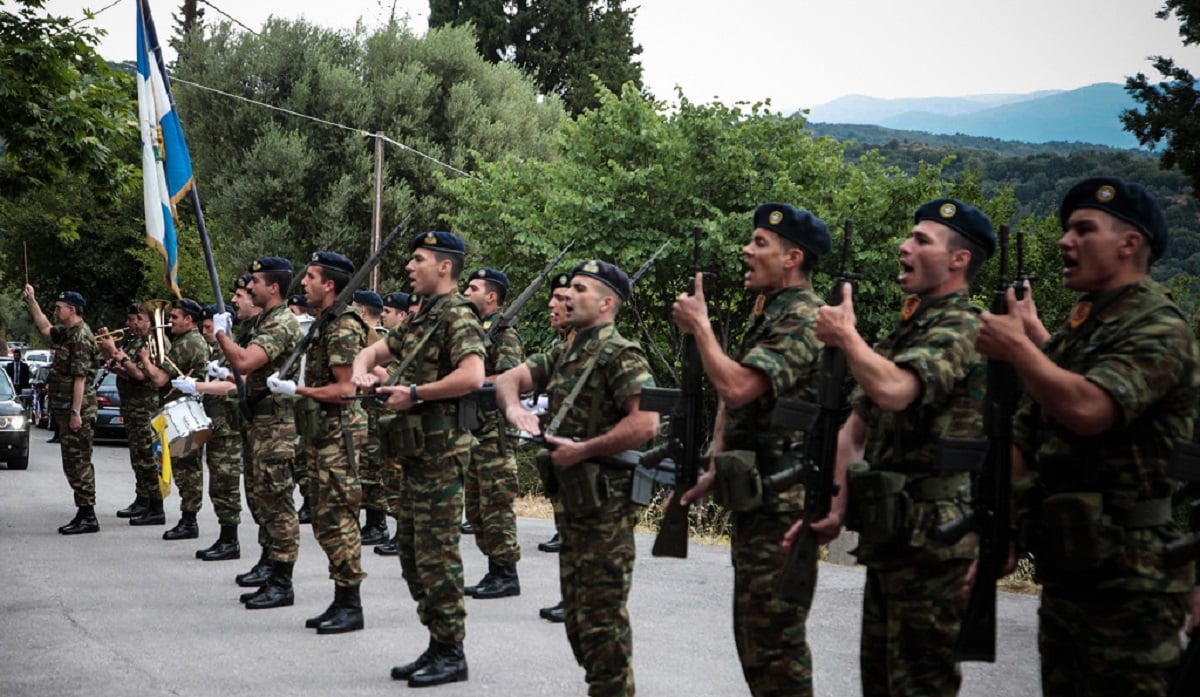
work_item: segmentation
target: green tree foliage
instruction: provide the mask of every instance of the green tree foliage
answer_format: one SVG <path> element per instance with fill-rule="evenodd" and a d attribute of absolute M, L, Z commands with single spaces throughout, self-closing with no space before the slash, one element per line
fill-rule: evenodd
<path fill-rule="evenodd" d="M 633 42 L 632 28 L 636 8 L 626 9 L 622 0 L 430 0 L 429 27 L 471 24 L 476 32 L 479 52 L 491 62 L 511 61 L 532 75 L 543 94 L 560 94 L 570 114 L 578 114 L 599 104 L 593 85 L 593 77 L 610 90 L 617 91 L 628 81 L 640 88 L 642 71 L 636 57 L 643 50 Z"/>
<path fill-rule="evenodd" d="M 1177 168 L 1192 181 L 1193 195 L 1200 195 L 1200 93 L 1196 88 L 1196 81 L 1189 71 L 1179 66 L 1169 57 L 1153 56 L 1150 62 L 1163 79 L 1155 85 L 1141 72 L 1126 80 L 1126 89 L 1142 106 L 1142 111 L 1131 109 L 1122 113 L 1121 118 L 1126 130 L 1134 134 L 1143 146 L 1155 147 L 1164 144 L 1160 163 L 1165 168 Z M 1167 19 L 1173 15 L 1182 23 L 1179 32 L 1185 46 L 1200 43 L 1200 0 L 1165 0 L 1164 7 L 1155 14 L 1161 19 Z"/>
<path fill-rule="evenodd" d="M 469 240 L 479 254 L 472 262 L 508 267 L 517 288 L 568 240 L 577 242 L 566 264 L 593 257 L 611 260 L 632 273 L 666 239 L 672 245 L 636 289 L 634 306 L 623 311 L 622 323 L 645 342 L 662 383 L 672 383 L 678 337 L 668 319 L 670 302 L 689 286 L 692 276 L 692 229 L 703 229 L 702 267 L 717 276 L 708 300 L 715 329 L 726 345 L 739 336 L 754 299 L 743 288 L 740 250 L 750 236 L 752 210 L 763 201 L 786 201 L 811 210 L 829 223 L 838 249 L 843 220 L 854 221 L 853 268 L 867 277 L 855 290 L 855 304 L 864 333 L 872 337 L 893 324 L 901 301 L 896 283 L 898 246 L 911 228 L 911 213 L 921 202 L 942 194 L 975 195 L 979 185 L 968 178 L 952 185 L 942 181 L 939 164 L 928 165 L 910 176 L 871 153 L 848 163 L 841 144 L 829 138 L 813 138 L 800 118 L 774 114 L 764 105 L 695 104 L 680 95 L 678 108 L 670 111 L 628 85 L 618 94 L 599 89 L 601 106 L 561 125 L 554 160 L 538 162 L 512 156 L 482 166 L 479 179 L 458 179 L 448 185 L 459 201 L 452 219 L 459 228 L 476 232 Z M 839 261 L 827 257 L 819 266 L 813 282 L 818 293 L 826 293 Z M 541 320 L 526 319 L 521 331 L 531 346 L 544 346 L 547 338 Z M 995 216 L 1011 215 L 1011 197 L 983 203 Z"/>
<path fill-rule="evenodd" d="M 98 36 L 69 18 L 46 15 L 44 0 L 20 0 L 14 10 L 0 9 L 0 193 L 13 194 L 74 174 L 83 176 L 83 183 L 105 196 L 117 196 L 129 183 L 133 168 L 113 154 L 123 141 L 137 136 L 136 120 L 131 120 L 129 107 L 135 81 L 109 67 L 95 51 Z"/>
<path fill-rule="evenodd" d="M 476 54 L 474 37 L 467 28 L 432 29 L 421 38 L 396 23 L 370 33 L 327 30 L 301 21 L 271 19 L 257 36 L 236 31 L 226 22 L 184 36 L 174 86 L 211 237 L 225 280 L 244 269 L 250 259 L 272 253 L 302 261 L 316 248 L 334 248 L 361 262 L 369 252 L 374 176 L 374 140 L 363 134 L 378 132 L 407 147 L 385 146 L 384 163 L 383 218 L 388 229 L 413 212 L 410 231 L 444 226 L 438 216 L 450 209 L 440 182 L 462 176 L 420 153 L 467 173 L 500 156 L 543 158 L 550 155 L 552 132 L 564 114 L 558 99 L 541 100 L 531 82 L 511 65 L 491 65 Z M 404 240 L 386 256 L 382 277 L 397 279 L 384 291 L 400 285 Z M 324 124 L 192 86 L 190 82 L 355 129 Z"/>

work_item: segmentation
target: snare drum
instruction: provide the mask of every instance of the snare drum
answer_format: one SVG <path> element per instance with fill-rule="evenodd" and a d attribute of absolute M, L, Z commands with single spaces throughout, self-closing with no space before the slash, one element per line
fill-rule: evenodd
<path fill-rule="evenodd" d="M 167 439 L 172 457 L 180 457 L 193 453 L 209 440 L 212 434 L 212 421 L 205 412 L 201 401 L 196 396 L 187 396 L 168 402 L 155 416 L 163 415 L 166 422 Z"/>

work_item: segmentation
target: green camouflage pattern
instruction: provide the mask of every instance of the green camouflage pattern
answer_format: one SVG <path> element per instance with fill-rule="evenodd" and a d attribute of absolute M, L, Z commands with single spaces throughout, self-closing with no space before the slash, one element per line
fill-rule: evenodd
<path fill-rule="evenodd" d="M 1190 440 L 1200 392 L 1196 338 L 1187 319 L 1152 281 L 1122 287 L 1102 296 L 1083 296 L 1082 302 L 1093 302 L 1093 315 L 1074 330 L 1069 323 L 1052 336 L 1042 350 L 1061 367 L 1083 375 L 1106 392 L 1119 407 L 1120 423 L 1101 435 L 1077 436 L 1044 416 L 1028 397 L 1023 401 L 1014 426 L 1014 442 L 1036 474 L 1040 491 L 1046 495 L 1067 491 L 1097 491 L 1103 494 L 1105 513 L 1115 516 L 1127 511 L 1137 501 L 1171 497 L 1175 482 L 1166 475 L 1167 459 L 1175 442 Z M 1191 564 L 1167 570 L 1160 559 L 1164 545 L 1183 535 L 1174 521 L 1159 527 L 1125 530 L 1123 551 L 1101 569 L 1081 579 L 1083 587 L 1183 593 L 1192 587 L 1193 573 Z"/>
<path fill-rule="evenodd" d="M 247 502 L 253 516 L 260 526 L 259 541 L 268 540 L 269 557 L 272 561 L 295 562 L 299 548 L 299 526 L 294 499 L 295 483 L 293 469 L 298 439 L 295 429 L 292 399 L 269 394 L 266 387 L 266 379 L 280 368 L 297 346 L 303 335 L 298 322 L 285 304 L 280 304 L 258 315 L 253 324 L 247 346 L 259 345 L 270 359 L 266 364 L 246 377 L 246 389 L 252 400 L 265 392 L 247 429 L 250 457 L 246 462 Z"/>
<path fill-rule="evenodd" d="M 361 401 L 361 406 L 367 417 L 367 434 L 365 443 L 359 452 L 358 469 L 362 492 L 362 508 L 371 511 L 390 511 L 387 492 L 384 483 L 384 467 L 378 421 L 379 417 L 390 412 L 385 405 L 377 400 L 369 399 Z M 376 331 L 371 331 L 368 335 L 369 345 L 385 338 Z"/>
<path fill-rule="evenodd" d="M 966 608 L 961 585 L 971 561 L 963 559 L 926 560 L 900 568 L 884 569 L 868 566 L 863 601 L 863 621 L 860 642 L 860 669 L 864 697 L 955 697 L 961 684 L 961 672 L 953 656 L 953 649 Z"/>
<path fill-rule="evenodd" d="M 1184 594 L 1132 591 L 1121 589 L 1090 589 L 1045 587 L 1043 591 L 1039 611 L 1039 649 L 1041 660 L 1042 694 L 1047 697 L 1160 697 L 1167 695 L 1172 675 L 1181 655 L 1179 629 L 1187 610 Z"/>
<path fill-rule="evenodd" d="M 59 425 L 60 447 L 64 473 L 73 492 L 76 506 L 95 506 L 95 473 L 92 459 L 94 426 L 97 409 L 96 394 L 92 385 L 101 360 L 101 355 L 89 326 L 82 321 L 71 328 L 52 326 L 50 332 L 50 343 L 55 352 L 48 376 L 48 396 L 54 420 Z M 69 427 L 74 385 L 77 376 L 84 379 L 84 393 L 81 408 L 81 429 L 73 432 Z"/>
<path fill-rule="evenodd" d="M 205 459 L 207 464 L 209 485 L 209 496 L 215 515 L 221 525 L 240 525 L 241 502 L 240 483 L 242 471 L 242 455 L 244 443 L 243 435 L 239 432 L 234 434 L 215 433 L 205 445 Z"/>
<path fill-rule="evenodd" d="M 356 586 L 366 577 L 361 560 L 361 539 L 358 517 L 362 496 L 356 459 L 367 437 L 367 418 L 356 401 L 345 405 L 323 403 L 325 429 L 321 435 L 305 443 L 306 459 L 310 466 L 310 503 L 314 536 L 328 557 L 330 578 L 339 586 Z M 319 337 L 309 346 L 305 368 L 305 385 L 312 387 L 322 387 L 336 381 L 331 369 L 336 366 L 352 366 L 355 356 L 367 346 L 369 328 L 356 308 L 348 307 L 323 329 Z M 347 451 L 346 431 L 350 434 L 350 452 Z"/>
<path fill-rule="evenodd" d="M 635 560 L 634 529 L 640 509 L 629 501 L 631 474 L 626 471 L 601 469 L 608 497 L 595 511 L 582 512 L 564 508 L 556 520 L 561 541 L 560 576 L 566 632 L 576 660 L 584 670 L 590 696 L 634 695 L 632 664 L 632 632 L 626 607 Z M 593 359 L 599 361 L 558 429 L 558 435 L 568 438 L 585 438 L 607 432 L 625 416 L 624 405 L 654 383 L 644 352 L 637 344 L 622 338 L 614 325 L 606 324 L 579 330 L 570 341 L 556 343 L 548 353 L 535 354 L 526 360 L 536 392 L 548 394 L 549 408 L 542 422 L 553 419 Z"/>
<path fill-rule="evenodd" d="M 199 329 L 193 328 L 182 335 L 173 338 L 162 368 L 172 379 L 182 375 L 202 379 L 210 356 L 209 346 Z M 201 451 L 197 451 L 183 456 L 171 457 L 172 476 L 181 499 L 181 511 L 185 513 L 196 513 L 201 509 L 203 498 L 203 465 L 201 459 Z M 168 383 L 160 389 L 164 404 L 182 396 Z"/>
<path fill-rule="evenodd" d="M 470 457 L 471 433 L 455 428 L 442 431 L 425 431 L 426 450 L 423 456 L 407 456 L 396 458 L 402 472 L 397 516 L 399 561 L 412 598 L 417 602 L 417 616 L 435 640 L 448 643 L 461 642 L 465 636 L 465 607 L 463 599 L 463 570 L 459 546 L 463 498 L 463 472 Z M 425 298 L 419 313 L 411 314 L 387 335 L 388 348 L 399 359 L 412 354 L 425 335 L 430 335 L 397 384 L 424 384 L 438 380 L 453 371 L 469 355 L 485 356 L 483 332 L 473 306 L 464 296 L 456 293 Z M 456 417 L 457 411 L 454 402 L 428 402 L 414 407 L 409 414 L 425 417 Z"/>
<path fill-rule="evenodd" d="M 496 410 L 480 410 L 480 427 L 473 432 L 475 440 L 471 448 L 471 458 L 464 477 L 465 514 L 475 533 L 475 542 L 480 551 L 491 560 L 506 564 L 515 564 L 520 560 L 521 552 L 517 536 L 517 520 L 513 505 L 519 493 L 518 467 L 510 442 L 503 440 L 500 417 Z M 514 327 L 503 327 L 498 330 L 487 348 L 485 371 L 488 376 L 497 375 L 519 365 L 524 358 L 524 349 Z M 483 318 L 482 327 L 486 334 L 503 313 L 496 310 Z"/>
<path fill-rule="evenodd" d="M 751 512 L 732 515 L 731 551 L 734 573 L 733 633 L 744 676 L 753 696 L 801 697 L 812 694 L 811 654 L 806 638 L 807 601 L 780 599 L 777 592 L 783 569 L 782 539 L 793 522 L 802 514 L 804 487 L 801 483 L 781 492 L 763 492 L 763 506 Z M 824 304 L 807 283 L 767 293 L 761 314 L 752 314 L 736 360 L 767 378 L 769 390 L 744 406 L 725 409 L 724 448 L 728 450 L 750 450 L 759 454 L 762 475 L 774 473 L 763 468 L 762 458 L 779 458 L 791 444 L 803 440 L 803 431 L 788 431 L 772 425 L 772 416 L 777 399 L 785 398 L 816 402 L 823 345 L 814 336 L 817 310 Z"/>
<path fill-rule="evenodd" d="M 150 379 L 136 380 L 127 377 L 118 372 L 116 382 L 121 401 L 120 410 L 126 430 L 131 463 L 135 476 L 135 491 L 137 496 L 156 500 L 161 498 L 158 481 L 157 466 L 153 453 L 154 433 L 150 422 L 160 406 L 159 390 Z M 145 337 L 134 335 L 125 348 L 130 360 L 145 375 L 140 352 L 148 343 Z"/>

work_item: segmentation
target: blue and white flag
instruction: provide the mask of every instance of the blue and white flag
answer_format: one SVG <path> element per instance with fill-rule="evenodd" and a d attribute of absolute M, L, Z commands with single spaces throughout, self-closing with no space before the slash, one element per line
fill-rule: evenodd
<path fill-rule="evenodd" d="M 141 138 L 147 242 L 164 256 L 167 286 L 179 297 L 177 247 L 177 203 L 191 191 L 193 183 L 192 168 L 181 125 L 174 107 L 158 40 L 147 0 L 138 0 L 137 51 L 139 122 Z"/>

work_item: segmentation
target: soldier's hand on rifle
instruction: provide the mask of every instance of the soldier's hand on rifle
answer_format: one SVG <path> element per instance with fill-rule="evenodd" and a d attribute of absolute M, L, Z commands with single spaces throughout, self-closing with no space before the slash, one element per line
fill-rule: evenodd
<path fill-rule="evenodd" d="M 377 375 L 370 372 L 352 376 L 351 381 L 356 387 L 365 388 L 372 388 L 381 382 Z"/>
<path fill-rule="evenodd" d="M 386 396 L 385 406 L 396 411 L 406 411 L 413 406 L 410 396 L 410 386 L 394 386 L 380 385 L 375 387 L 375 391 Z"/>
<path fill-rule="evenodd" d="M 524 408 L 520 404 L 514 405 L 510 404 L 505 410 L 505 418 L 508 423 L 529 434 L 540 434 L 542 431 L 540 422 L 537 416 Z"/>
<path fill-rule="evenodd" d="M 687 506 L 700 501 L 712 494 L 715 484 L 715 467 L 710 459 L 709 466 L 705 472 L 698 477 L 695 486 L 682 493 L 680 500 L 680 505 Z M 675 493 L 673 492 L 664 503 L 664 511 Z"/>
<path fill-rule="evenodd" d="M 220 333 L 224 333 L 228 336 L 230 334 L 232 326 L 232 315 L 228 312 L 222 312 L 214 315 L 212 319 L 213 325 L 213 332 L 214 336 Z"/>
<path fill-rule="evenodd" d="M 552 463 L 559 467 L 569 467 L 587 459 L 587 453 L 582 443 L 572 440 L 546 434 L 545 440 L 550 451 Z"/>
<path fill-rule="evenodd" d="M 213 360 L 208 363 L 206 367 L 207 373 L 209 377 L 219 380 L 228 380 L 231 374 L 229 368 L 220 365 L 219 361 Z"/>
<path fill-rule="evenodd" d="M 695 292 L 691 295 L 685 293 L 680 295 L 672 307 L 672 317 L 677 326 L 685 333 L 693 335 L 710 327 L 705 297 L 703 291 L 703 274 L 698 272 L 695 277 L 694 284 Z"/>
<path fill-rule="evenodd" d="M 842 302 L 838 305 L 826 305 L 821 307 L 818 312 L 815 328 L 816 337 L 826 345 L 844 349 L 848 347 L 851 340 L 859 335 L 856 328 L 856 318 L 852 298 L 853 290 L 851 284 L 846 284 L 844 288 L 844 294 Z"/>
<path fill-rule="evenodd" d="M 1032 288 L 1029 281 L 1025 279 L 1023 296 L 1017 300 L 1015 306 L 1009 301 L 1009 308 L 1015 307 L 1017 310 L 1009 310 L 1021 318 L 1026 335 L 1036 344 L 1040 346 L 1049 338 L 1050 334 L 1041 321 L 1032 294 Z M 1006 294 L 1015 300 L 1015 289 L 1009 289 Z"/>
<path fill-rule="evenodd" d="M 1025 332 L 1024 324 L 1017 308 L 1018 302 L 1015 297 L 1014 291 L 1010 288 L 1007 292 L 1008 313 L 1000 315 L 985 311 L 981 317 L 981 327 L 976 343 L 977 350 L 988 358 L 1010 362 L 1017 356 L 1022 346 L 1030 341 Z"/>
<path fill-rule="evenodd" d="M 273 394 L 292 396 L 296 394 L 297 385 L 295 381 L 282 379 L 277 372 L 268 377 L 266 385 Z"/>

